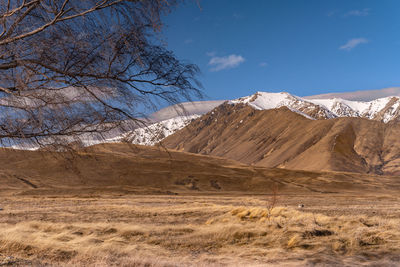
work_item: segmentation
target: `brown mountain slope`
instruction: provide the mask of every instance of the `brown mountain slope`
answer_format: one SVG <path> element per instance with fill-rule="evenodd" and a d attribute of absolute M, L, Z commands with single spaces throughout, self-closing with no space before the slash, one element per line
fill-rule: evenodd
<path fill-rule="evenodd" d="M 174 193 L 185 194 L 237 192 L 244 193 L 270 193 L 275 184 L 279 187 L 279 193 L 293 193 L 298 194 L 343 192 L 374 192 L 378 190 L 382 193 L 400 189 L 400 180 L 396 177 L 368 175 L 352 173 L 297 171 L 243 165 L 235 161 L 221 158 L 174 151 L 167 152 L 153 147 L 131 146 L 124 144 L 107 144 L 94 146 L 78 152 L 75 155 L 57 152 L 19 151 L 7 149 L 0 149 L 0 195 L 18 194 L 41 195 L 80 195 L 84 194 L 95 195 L 107 193 L 116 194 L 136 193 L 145 194 L 169 194 Z"/>
<path fill-rule="evenodd" d="M 205 154 L 229 158 L 248 164 L 267 167 L 277 167 L 290 169 L 336 171 L 383 174 L 395 175 L 400 173 L 400 124 L 396 123 L 385 124 L 377 121 L 357 118 L 341 118 L 326 120 L 310 120 L 284 107 L 272 110 L 255 110 L 245 105 L 237 105 L 223 104 L 163 141 L 167 147 L 187 152 Z"/>

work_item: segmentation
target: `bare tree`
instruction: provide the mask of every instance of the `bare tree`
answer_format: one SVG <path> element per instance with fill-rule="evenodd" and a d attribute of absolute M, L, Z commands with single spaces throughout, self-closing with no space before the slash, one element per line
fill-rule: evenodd
<path fill-rule="evenodd" d="M 140 123 L 138 119 L 143 112 L 163 101 L 173 104 L 201 95 L 199 89 L 200 85 L 195 78 L 198 71 L 197 66 L 179 61 L 174 54 L 166 49 L 159 37 L 159 32 L 162 25 L 161 16 L 169 11 L 177 2 L 172 0 L 0 0 L 0 141 L 4 144 L 17 143 L 23 140 L 40 143 L 49 138 L 53 140 L 65 140 L 64 136 L 73 137 L 86 133 L 100 134 L 115 128 L 130 126 Z"/>
<path fill-rule="evenodd" d="M 275 181 L 272 187 L 272 193 L 266 200 L 266 207 L 268 214 L 268 220 L 272 219 L 271 218 L 272 212 L 275 207 L 276 207 L 279 197 L 278 192 L 279 194 L 279 188 L 277 183 Z"/>

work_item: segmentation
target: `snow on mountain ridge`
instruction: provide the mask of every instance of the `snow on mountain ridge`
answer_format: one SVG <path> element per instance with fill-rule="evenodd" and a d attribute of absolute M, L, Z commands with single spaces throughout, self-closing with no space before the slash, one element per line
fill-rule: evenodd
<path fill-rule="evenodd" d="M 379 120 L 386 123 L 395 119 L 400 116 L 400 98 L 395 96 L 381 98 L 367 102 L 346 100 L 338 98 L 328 99 L 306 99 L 286 93 L 278 93 L 258 92 L 252 95 L 229 101 L 229 103 L 234 104 L 242 103 L 247 104 L 258 110 L 262 110 L 278 108 L 284 106 L 288 107 L 293 111 L 307 117 L 311 117 L 315 119 L 327 119 L 339 117 L 358 117 Z"/>
<path fill-rule="evenodd" d="M 276 93 L 257 92 L 253 95 L 229 101 L 229 103 L 235 104 L 238 103 L 243 103 L 248 104 L 254 108 L 260 110 L 278 108 L 282 106 L 289 106 L 295 103 L 298 98 L 286 92 Z"/>
<path fill-rule="evenodd" d="M 366 102 L 362 101 L 353 101 L 335 98 L 336 99 L 308 99 L 308 101 L 324 106 L 334 113 L 338 117 L 358 117 L 370 119 L 380 120 L 385 123 L 393 120 L 397 118 L 399 114 L 398 111 L 399 110 L 400 98 L 395 96 L 387 97 L 381 98 Z M 343 106 L 337 108 L 339 104 Z"/>
<path fill-rule="evenodd" d="M 107 141 L 119 142 L 123 141 L 127 141 L 131 143 L 142 145 L 154 145 L 162 140 L 168 136 L 183 128 L 189 124 L 192 120 L 197 119 L 201 115 L 196 115 L 185 116 L 181 116 L 165 120 L 152 124 L 148 126 L 139 128 L 129 132 L 125 133 L 118 137 Z"/>

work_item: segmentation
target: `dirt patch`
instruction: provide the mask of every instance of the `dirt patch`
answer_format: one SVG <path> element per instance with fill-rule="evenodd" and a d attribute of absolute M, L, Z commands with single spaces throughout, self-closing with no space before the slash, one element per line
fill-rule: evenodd
<path fill-rule="evenodd" d="M 218 190 L 221 190 L 222 189 L 217 180 L 210 180 L 210 184 L 212 188 L 214 188 Z"/>
<path fill-rule="evenodd" d="M 182 185 L 191 190 L 200 190 L 197 184 L 199 180 L 193 176 L 191 176 L 189 175 L 188 177 L 183 179 L 177 180 L 175 182 L 176 185 Z"/>

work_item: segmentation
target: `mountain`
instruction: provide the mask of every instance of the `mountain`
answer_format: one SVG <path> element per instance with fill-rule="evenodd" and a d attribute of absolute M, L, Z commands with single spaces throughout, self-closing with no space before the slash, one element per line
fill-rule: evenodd
<path fill-rule="evenodd" d="M 158 143 L 168 136 L 183 128 L 193 120 L 208 112 L 225 101 L 218 100 L 216 101 L 204 101 L 186 102 L 179 104 L 169 106 L 151 114 L 148 118 L 144 119 L 142 127 L 136 126 L 131 126 L 123 127 L 130 130 L 122 130 L 104 135 L 106 138 L 93 138 L 93 136 L 89 136 L 81 140 L 84 146 L 88 146 L 103 143 L 112 143 L 126 141 L 134 144 L 151 146 Z"/>
<path fill-rule="evenodd" d="M 147 122 L 147 125 L 128 132 L 123 133 L 120 135 L 106 141 L 110 142 L 126 140 L 132 143 L 142 145 L 153 145 L 161 141 L 166 137 L 183 128 L 193 120 L 208 112 L 225 101 L 217 100 L 219 101 L 204 101 L 186 102 L 164 108 L 150 115 Z"/>
<path fill-rule="evenodd" d="M 252 95 L 233 100 L 227 102 L 235 105 L 240 104 L 244 104 L 256 110 L 265 110 L 286 107 L 292 111 L 312 120 L 329 119 L 344 117 L 351 117 L 366 118 L 372 120 L 380 121 L 384 123 L 398 121 L 400 117 L 400 97 L 392 96 L 376 99 L 368 102 L 347 100 L 339 98 L 323 99 L 318 98 L 314 99 L 298 97 L 285 92 L 277 93 L 258 92 Z M 167 107 L 152 114 L 146 119 L 141 127 L 127 123 L 124 129 L 116 129 L 102 135 L 90 134 L 81 137 L 79 141 L 85 146 L 95 145 L 101 143 L 112 143 L 126 141 L 136 144 L 143 145 L 153 145 L 188 125 L 195 119 L 217 107 L 226 101 L 219 100 L 217 101 L 208 101 L 188 102 Z M 18 149 L 36 149 L 39 147 L 28 144 L 20 144 L 12 147 Z"/>
<path fill-rule="evenodd" d="M 366 104 L 357 111 L 359 116 L 372 117 L 376 120 L 357 117 L 337 117 L 338 110 L 331 110 L 327 108 L 289 95 L 285 93 L 271 94 L 263 94 L 259 93 L 250 97 L 239 99 L 219 106 L 212 111 L 194 121 L 186 127 L 163 140 L 163 144 L 167 147 L 182 151 L 223 157 L 258 166 L 306 170 L 340 171 L 394 175 L 400 175 L 400 143 L 397 139 L 400 135 L 400 124 L 395 122 L 395 116 L 389 120 L 384 120 L 387 108 L 384 101 L 377 101 L 375 105 Z M 310 119 L 311 115 L 318 118 L 322 113 L 333 117 L 329 119 Z M 348 116 L 355 110 L 354 106 L 346 105 L 351 109 L 346 111 Z M 380 102 L 383 109 L 375 108 Z M 362 110 L 365 106 L 370 108 Z M 316 113 L 314 108 L 319 108 Z"/>
<path fill-rule="evenodd" d="M 201 115 L 193 114 L 194 115 L 183 116 L 179 116 L 154 123 L 148 125 L 143 127 L 138 128 L 132 131 L 127 132 L 120 135 L 111 139 L 106 139 L 106 142 L 111 143 L 123 141 L 127 141 L 134 144 L 145 145 L 151 146 L 156 144 L 163 140 L 166 137 L 185 127 Z"/>
<path fill-rule="evenodd" d="M 85 147 L 102 143 L 115 143 L 124 140 L 135 144 L 152 145 L 162 142 L 166 147 L 182 151 L 222 157 L 253 165 L 271 168 L 281 168 L 314 171 L 339 171 L 365 173 L 381 175 L 400 175 L 400 143 L 397 138 L 400 134 L 400 98 L 395 96 L 382 98 L 366 102 L 340 99 L 306 99 L 286 93 L 274 93 L 258 92 L 253 95 L 225 102 L 220 101 L 185 103 L 180 106 L 168 107 L 152 115 L 145 125 L 131 130 L 117 133 L 104 139 L 95 139 L 88 136 L 81 140 Z M 186 113 L 181 112 L 182 107 L 186 108 Z"/>
<path fill-rule="evenodd" d="M 400 116 L 400 97 L 386 97 L 367 102 L 346 100 L 338 98 L 326 99 L 308 99 L 295 96 L 285 92 L 277 93 L 257 92 L 256 94 L 227 102 L 234 104 L 246 104 L 257 110 L 264 110 L 273 109 L 285 106 L 292 111 L 302 115 L 309 119 L 329 119 L 341 117 L 358 117 L 381 121 L 385 123 L 398 120 Z M 153 145 L 161 141 L 166 137 L 181 129 L 190 123 L 194 119 L 210 111 L 226 101 L 199 101 L 197 102 L 188 102 L 168 107 L 154 113 L 150 117 L 151 123 L 147 126 L 132 131 L 128 133 L 124 133 L 107 141 L 119 141 L 127 138 L 136 144 L 147 145 Z"/>
<path fill-rule="evenodd" d="M 64 140 L 69 143 L 78 143 L 83 146 L 90 146 L 105 143 L 113 143 L 127 141 L 134 144 L 143 145 L 154 145 L 173 133 L 183 128 L 193 120 L 208 112 L 225 101 L 218 100 L 216 101 L 208 101 L 186 102 L 180 104 L 169 106 L 151 114 L 146 118 L 142 119 L 142 123 L 140 125 L 127 121 L 123 123 L 121 128 L 117 128 L 101 134 L 92 133 L 84 134 L 78 137 L 65 137 Z M 29 142 L 21 142 L 8 147 L 13 149 L 30 150 L 36 150 L 40 148 L 37 144 Z M 42 140 L 42 144 L 51 143 L 53 142 L 50 140 Z"/>

